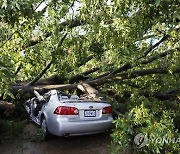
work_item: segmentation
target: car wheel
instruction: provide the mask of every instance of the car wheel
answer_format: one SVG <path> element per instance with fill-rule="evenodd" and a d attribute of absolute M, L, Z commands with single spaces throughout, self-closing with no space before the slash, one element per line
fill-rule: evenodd
<path fill-rule="evenodd" d="M 43 132 L 43 136 L 45 140 L 46 139 L 50 138 L 50 134 L 47 128 L 47 123 L 45 118 L 44 116 L 42 120 L 41 127 Z"/>

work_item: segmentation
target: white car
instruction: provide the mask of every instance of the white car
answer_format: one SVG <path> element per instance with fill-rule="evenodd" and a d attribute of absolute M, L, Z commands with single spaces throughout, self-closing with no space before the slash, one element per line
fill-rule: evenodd
<path fill-rule="evenodd" d="M 86 99 L 82 99 L 75 95 L 68 95 L 56 90 L 52 90 L 42 96 L 38 92 L 34 91 L 36 96 L 28 100 L 25 104 L 25 108 L 30 118 L 36 123 L 42 127 L 45 136 L 49 136 L 49 134 L 60 136 L 67 136 L 82 135 L 93 134 L 103 132 L 110 129 L 113 120 L 112 113 L 112 107 L 109 103 L 105 102 Z"/>

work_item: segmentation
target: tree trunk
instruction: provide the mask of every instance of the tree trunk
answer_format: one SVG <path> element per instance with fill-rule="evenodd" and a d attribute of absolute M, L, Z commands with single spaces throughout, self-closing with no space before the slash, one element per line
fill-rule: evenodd
<path fill-rule="evenodd" d="M 95 79 L 96 80 L 84 81 L 88 84 L 92 86 L 98 86 L 103 84 L 106 83 L 119 80 L 120 81 L 124 81 L 122 80 L 134 78 L 146 75 L 157 74 L 167 74 L 169 73 L 167 68 L 152 68 L 154 69 L 149 69 L 135 70 L 131 72 L 120 73 L 115 75 L 108 75 L 101 78 Z M 43 89 L 47 91 L 52 89 L 65 90 L 72 90 L 77 89 L 77 85 L 79 84 L 63 84 L 61 85 L 41 85 L 35 86 L 37 85 L 29 86 L 17 86 L 15 85 L 11 86 L 11 88 L 12 92 L 21 90 L 25 92 L 32 92 L 34 90 L 41 90 Z M 172 72 L 175 73 L 180 73 L 180 69 L 176 69 Z"/>
<path fill-rule="evenodd" d="M 3 113 L 7 115 L 11 113 L 15 110 L 15 105 L 13 103 L 0 100 L 0 111 L 1 111 L 5 112 Z"/>

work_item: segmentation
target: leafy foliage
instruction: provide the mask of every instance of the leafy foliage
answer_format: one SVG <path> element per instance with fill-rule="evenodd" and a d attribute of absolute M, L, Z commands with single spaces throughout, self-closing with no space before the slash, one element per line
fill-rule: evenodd
<path fill-rule="evenodd" d="M 135 151 L 138 153 L 175 153 L 179 151 L 179 142 L 177 141 L 179 137 L 178 132 L 174 127 L 173 120 L 171 117 L 173 113 L 172 113 L 168 111 L 162 111 L 160 112 L 147 109 L 143 104 L 141 106 L 133 108 L 127 113 L 122 117 L 120 117 L 116 120 L 114 121 L 115 125 L 115 129 L 112 135 L 112 152 L 115 153 L 119 153 L 124 150 L 128 148 L 129 148 L 133 151 Z M 139 133 L 144 133 L 147 135 L 148 141 L 144 148 L 137 148 L 134 142 L 134 137 Z M 167 143 L 163 141 L 163 138 L 167 138 L 168 142 Z M 172 140 L 175 139 L 173 144 Z"/>

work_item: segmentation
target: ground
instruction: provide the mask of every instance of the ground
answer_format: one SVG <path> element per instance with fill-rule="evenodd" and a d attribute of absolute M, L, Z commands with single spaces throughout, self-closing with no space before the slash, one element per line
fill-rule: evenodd
<path fill-rule="evenodd" d="M 32 139 L 37 133 L 37 132 L 39 128 L 38 126 L 31 122 L 26 125 L 25 130 L 25 134 L 28 134 L 26 138 L 22 139 L 14 139 L 13 141 L 9 142 L 5 142 L 0 144 L 0 153 L 3 154 L 110 154 L 109 150 L 110 140 L 110 133 L 108 132 L 100 134 L 84 136 L 72 137 L 57 137 L 53 136 L 51 139 L 39 142 L 35 141 L 32 141 Z M 37 140 L 37 135 L 35 139 L 36 139 Z"/>

